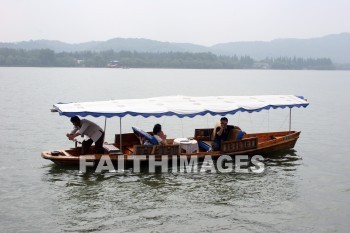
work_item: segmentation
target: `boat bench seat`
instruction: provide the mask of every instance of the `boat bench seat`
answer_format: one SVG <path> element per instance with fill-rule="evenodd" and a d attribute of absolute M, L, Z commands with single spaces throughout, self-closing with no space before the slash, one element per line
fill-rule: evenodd
<path fill-rule="evenodd" d="M 227 141 L 222 142 L 221 147 L 221 153 L 227 153 L 241 151 L 245 150 L 256 149 L 258 145 L 258 141 L 257 137 L 252 137 L 250 138 L 245 138 L 241 140 L 237 140 Z"/>
<path fill-rule="evenodd" d="M 112 144 L 103 144 L 103 147 L 106 152 L 110 154 L 117 153 L 121 152 L 119 151 L 121 150 Z"/>
<path fill-rule="evenodd" d="M 212 128 L 205 128 L 201 129 L 195 129 L 194 138 L 195 140 L 200 141 L 211 141 L 212 139 L 213 130 L 215 129 Z"/>
<path fill-rule="evenodd" d="M 178 145 L 134 145 L 133 149 L 134 153 L 134 155 L 179 155 L 180 153 L 180 146 Z"/>

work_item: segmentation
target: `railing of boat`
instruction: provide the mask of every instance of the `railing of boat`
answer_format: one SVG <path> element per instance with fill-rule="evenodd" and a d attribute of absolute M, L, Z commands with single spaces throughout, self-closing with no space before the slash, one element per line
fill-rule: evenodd
<path fill-rule="evenodd" d="M 252 149 L 256 149 L 258 145 L 258 139 L 257 137 L 253 137 L 251 138 L 247 138 L 240 140 L 226 141 L 222 142 L 221 147 L 221 153 L 230 153 L 240 151 L 248 150 Z"/>

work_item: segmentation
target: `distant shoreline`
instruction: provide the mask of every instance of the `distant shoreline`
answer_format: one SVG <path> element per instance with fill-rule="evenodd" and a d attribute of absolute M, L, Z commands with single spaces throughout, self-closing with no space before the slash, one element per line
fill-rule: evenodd
<path fill-rule="evenodd" d="M 0 48 L 0 67 L 73 67 L 100 68 L 109 67 L 110 69 L 117 68 L 153 68 L 176 69 L 246 69 L 269 70 L 350 70 L 350 64 L 334 64 L 330 58 L 312 58 L 290 57 L 266 58 L 261 60 L 257 60 L 247 56 L 228 56 L 218 55 L 208 52 L 197 53 L 181 52 L 166 52 L 160 53 L 124 51 L 116 52 L 112 50 L 97 52 L 90 51 L 74 52 L 55 52 L 49 49 L 38 49 L 28 50 L 20 49 Z"/>
<path fill-rule="evenodd" d="M 100 69 L 117 70 L 138 69 L 157 69 L 172 70 L 170 69 L 177 70 L 256 70 L 277 71 L 350 71 L 350 68 L 346 69 L 257 69 L 253 68 L 247 69 L 249 68 L 243 69 L 245 68 L 239 69 L 227 69 L 223 68 L 219 69 L 205 68 L 160 68 L 144 67 L 124 68 L 118 68 L 98 67 L 57 67 L 51 66 L 53 67 L 43 66 L 0 66 L 0 68 L 46 68 L 50 69 L 54 68 L 71 69 Z"/>
<path fill-rule="evenodd" d="M 104 41 L 89 41 L 78 43 L 67 43 L 56 40 L 32 40 L 13 42 L 0 42 L 0 48 L 16 49 L 25 51 L 45 49 L 51 50 L 55 53 L 106 53 L 107 57 L 111 52 L 118 53 L 122 52 L 141 53 L 165 53 L 212 54 L 219 57 L 223 56 L 234 57 L 234 56 L 243 57 L 248 56 L 256 61 L 260 61 L 267 58 L 271 59 L 286 58 L 297 58 L 308 59 L 327 58 L 331 60 L 337 69 L 344 69 L 344 63 L 348 70 L 350 66 L 350 55 L 349 51 L 350 39 L 350 32 L 342 32 L 344 33 L 332 34 L 319 37 L 301 39 L 291 38 L 280 38 L 267 41 L 238 41 L 215 44 L 211 46 L 206 46 L 190 43 L 179 43 L 153 40 L 142 38 L 114 38 Z M 110 60 L 120 59 L 117 57 L 110 57 Z M 100 64 L 96 67 L 105 66 Z M 27 66 L 31 64 L 22 64 Z M 1 59 L 1 51 L 0 53 L 0 61 Z"/>

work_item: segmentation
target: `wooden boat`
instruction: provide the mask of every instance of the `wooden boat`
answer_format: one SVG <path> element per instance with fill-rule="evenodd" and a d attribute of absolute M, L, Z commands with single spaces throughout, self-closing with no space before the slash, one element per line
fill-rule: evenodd
<path fill-rule="evenodd" d="M 147 134 L 152 137 L 151 133 L 147 133 L 141 130 L 133 133 L 122 133 L 116 134 L 114 142 L 110 144 L 105 144 L 105 154 L 93 154 L 94 147 L 91 148 L 91 153 L 82 156 L 80 147 L 54 151 L 45 151 L 41 153 L 42 157 L 60 165 L 79 165 L 80 158 L 82 157 L 87 161 L 92 161 L 97 164 L 102 157 L 107 157 L 113 162 L 117 163 L 121 161 L 125 163 L 131 163 L 140 156 L 144 156 L 143 161 L 147 162 L 152 155 L 157 160 L 167 159 L 171 161 L 177 159 L 181 156 L 186 156 L 189 160 L 192 156 L 202 159 L 209 155 L 214 159 L 222 155 L 236 156 L 237 155 L 268 155 L 276 151 L 287 150 L 294 147 L 300 135 L 300 131 L 290 131 L 255 133 L 249 133 L 238 139 L 236 131 L 232 131 L 228 141 L 223 142 L 220 151 L 213 151 L 210 147 L 211 141 L 216 132 L 214 128 L 194 129 L 194 135 L 189 139 L 193 142 L 198 143 L 198 148 L 194 151 L 186 151 L 181 143 L 174 144 L 177 139 L 167 139 L 167 145 L 141 145 L 139 138 L 140 134 Z M 290 118 L 292 107 L 307 107 L 309 103 L 302 97 L 298 97 L 293 95 L 274 95 L 272 96 L 235 96 L 201 97 L 173 96 L 144 99 L 118 100 L 94 102 L 73 103 L 65 104 L 62 103 L 54 105 L 54 109 L 62 115 L 70 117 L 77 115 L 80 116 L 91 116 L 120 117 L 120 125 L 122 117 L 129 115 L 136 116 L 141 115 L 145 117 L 152 116 L 160 117 L 165 116 L 192 117 L 205 114 L 220 115 L 234 114 L 237 112 L 258 112 L 265 109 L 290 108 Z M 291 120 L 289 128 L 291 128 Z"/>

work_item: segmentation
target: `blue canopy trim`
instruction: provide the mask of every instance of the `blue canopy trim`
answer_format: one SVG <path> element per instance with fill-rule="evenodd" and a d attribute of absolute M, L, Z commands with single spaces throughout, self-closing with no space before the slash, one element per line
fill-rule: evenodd
<path fill-rule="evenodd" d="M 205 111 L 192 114 L 178 114 L 173 112 L 155 113 L 140 113 L 132 112 L 114 113 L 110 113 L 88 112 L 62 112 L 58 107 L 54 106 L 54 110 L 55 108 L 59 113 L 61 115 L 69 117 L 78 116 L 84 117 L 88 116 L 99 117 L 105 117 L 109 118 L 114 117 L 124 117 L 128 115 L 133 116 L 142 116 L 146 118 L 151 117 L 151 116 L 159 118 L 165 116 L 176 116 L 180 118 L 187 117 L 192 118 L 196 116 L 203 116 L 207 114 L 214 116 L 218 115 L 222 116 L 229 115 L 233 115 L 237 113 L 238 112 L 248 112 L 250 113 L 255 112 L 259 112 L 263 110 L 276 109 L 281 108 L 281 109 L 298 107 L 297 108 L 303 107 L 305 108 L 310 104 L 302 104 L 298 105 L 294 105 L 276 106 L 267 106 L 262 108 L 251 110 L 249 110 L 242 108 L 236 110 L 224 112 L 217 112 Z"/>

